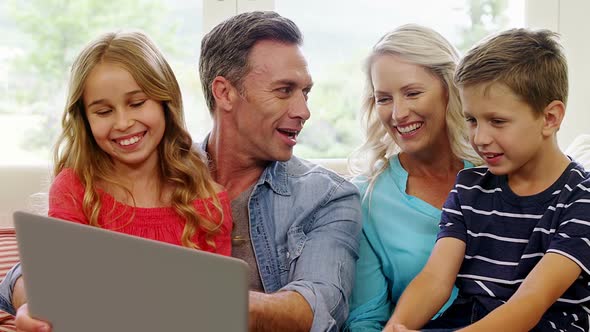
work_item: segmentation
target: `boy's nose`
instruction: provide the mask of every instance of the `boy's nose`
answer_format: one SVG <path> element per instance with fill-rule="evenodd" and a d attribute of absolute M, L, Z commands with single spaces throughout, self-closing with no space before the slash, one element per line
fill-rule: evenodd
<path fill-rule="evenodd" d="M 472 139 L 473 144 L 479 146 L 483 146 L 487 145 L 491 143 L 491 137 L 485 128 L 481 127 L 479 127 L 473 130 Z"/>

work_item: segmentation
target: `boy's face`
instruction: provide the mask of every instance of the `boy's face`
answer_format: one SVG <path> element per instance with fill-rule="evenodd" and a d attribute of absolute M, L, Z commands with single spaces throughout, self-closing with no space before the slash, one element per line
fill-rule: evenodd
<path fill-rule="evenodd" d="M 470 141 L 473 147 L 483 159 L 493 174 L 498 175 L 524 175 L 535 169 L 542 152 L 544 139 L 542 131 L 544 123 L 544 117 L 534 112 L 533 108 L 502 83 L 493 83 L 463 87 L 460 91 L 464 114 L 468 124 Z"/>

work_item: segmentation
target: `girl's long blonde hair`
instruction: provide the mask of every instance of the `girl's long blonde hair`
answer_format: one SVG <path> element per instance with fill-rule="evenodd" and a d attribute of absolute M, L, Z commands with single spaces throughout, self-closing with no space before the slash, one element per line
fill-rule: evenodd
<path fill-rule="evenodd" d="M 440 80 L 448 94 L 448 102 L 446 110 L 446 117 L 447 130 L 452 152 L 456 157 L 480 165 L 481 160 L 472 148 L 469 142 L 467 127 L 462 111 L 462 107 L 457 87 L 453 84 L 453 76 L 459 56 L 455 48 L 443 37 L 432 29 L 414 24 L 407 24 L 399 27 L 383 36 L 376 44 L 365 62 L 364 68 L 366 80 L 361 111 L 361 122 L 366 138 L 364 143 L 349 157 L 349 167 L 351 174 L 365 176 L 368 183 L 367 193 L 370 193 L 378 176 L 389 167 L 389 161 L 392 155 L 399 153 L 400 149 L 382 124 L 375 109 L 374 88 L 372 83 L 371 68 L 376 57 L 383 55 L 394 55 L 402 57 L 407 61 L 424 67 Z"/>
<path fill-rule="evenodd" d="M 223 218 L 223 211 L 215 190 L 215 186 L 206 163 L 196 151 L 192 150 L 192 140 L 186 129 L 183 112 L 181 92 L 173 71 L 158 48 L 148 36 L 139 31 L 108 32 L 88 44 L 81 52 L 72 65 L 67 101 L 62 119 L 63 130 L 56 143 L 54 151 L 54 177 L 65 168 L 72 168 L 84 186 L 83 211 L 91 225 L 99 227 L 98 219 L 102 204 L 96 187 L 97 181 L 122 188 L 133 198 L 130 191 L 113 177 L 114 165 L 109 155 L 99 148 L 92 134 L 82 101 L 85 82 L 92 69 L 101 62 L 107 62 L 119 65 L 129 72 L 137 83 L 149 98 L 162 103 L 165 116 L 165 133 L 158 147 L 159 169 L 162 183 L 161 188 L 169 184 L 173 189 L 170 199 L 173 209 L 186 221 L 181 238 L 183 246 L 201 249 L 198 244 L 191 240 L 197 231 L 204 231 L 206 235 L 206 243 L 215 249 L 213 236 L 219 232 L 221 221 L 216 222 L 211 211 L 207 210 L 205 215 L 200 215 L 195 209 L 193 201 L 198 198 L 210 198 L 218 212 Z"/>

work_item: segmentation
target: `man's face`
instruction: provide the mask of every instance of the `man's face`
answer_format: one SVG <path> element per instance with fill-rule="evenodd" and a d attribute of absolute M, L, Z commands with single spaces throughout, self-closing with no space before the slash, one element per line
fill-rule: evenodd
<path fill-rule="evenodd" d="M 313 84 L 306 61 L 299 46 L 273 41 L 258 41 L 251 50 L 248 60 L 250 70 L 243 80 L 240 95 L 233 104 L 233 117 L 240 152 L 257 161 L 285 161 L 291 158 L 293 148 L 297 142 L 297 138 L 310 114 L 307 103 L 308 95 Z"/>

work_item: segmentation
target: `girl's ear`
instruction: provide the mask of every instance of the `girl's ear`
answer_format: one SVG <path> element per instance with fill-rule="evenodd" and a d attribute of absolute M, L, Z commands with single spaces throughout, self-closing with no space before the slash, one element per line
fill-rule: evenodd
<path fill-rule="evenodd" d="M 565 106 L 562 101 L 554 100 L 546 106 L 543 112 L 544 121 L 543 130 L 543 135 L 548 136 L 554 135 L 559 130 L 565 114 Z"/>
<path fill-rule="evenodd" d="M 224 111 L 230 111 L 233 107 L 233 103 L 237 95 L 237 90 L 231 82 L 222 76 L 218 76 L 213 79 L 212 85 L 212 93 L 215 100 L 216 109 Z"/>

